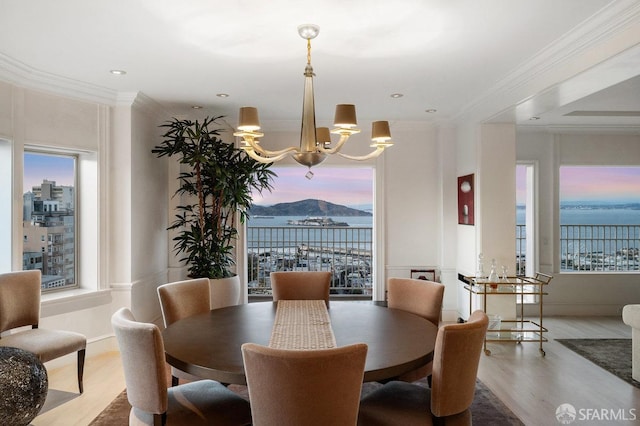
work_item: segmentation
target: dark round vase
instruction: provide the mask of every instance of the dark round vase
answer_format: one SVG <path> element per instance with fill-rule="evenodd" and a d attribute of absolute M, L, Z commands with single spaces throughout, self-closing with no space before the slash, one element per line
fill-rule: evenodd
<path fill-rule="evenodd" d="M 45 401 L 48 389 L 48 381 L 47 372 L 43 364 L 36 355 L 21 349 L 10 347 L 0 347 L 0 425 L 13 425 L 18 426 L 30 424 L 40 411 Z"/>

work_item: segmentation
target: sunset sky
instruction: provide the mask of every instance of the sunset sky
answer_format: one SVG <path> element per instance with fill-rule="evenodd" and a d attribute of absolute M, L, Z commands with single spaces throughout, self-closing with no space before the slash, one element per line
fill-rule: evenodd
<path fill-rule="evenodd" d="M 297 201 L 310 198 L 323 200 L 342 205 L 351 206 L 373 205 L 373 169 L 368 167 L 354 168 L 342 168 L 316 167 L 312 169 L 314 175 L 312 179 L 306 179 L 307 168 L 300 166 L 271 168 L 278 176 L 273 182 L 275 190 L 271 193 L 265 192 L 262 197 L 256 195 L 253 202 L 257 205 L 269 206 L 279 203 Z"/>
<path fill-rule="evenodd" d="M 616 167 L 562 166 L 560 170 L 560 200 L 565 201 L 592 201 L 615 202 L 640 202 L 640 167 Z"/>
<path fill-rule="evenodd" d="M 369 167 L 344 168 L 328 167 L 313 167 L 314 177 L 310 180 L 305 178 L 307 168 L 300 166 L 275 166 L 271 169 L 279 176 L 274 179 L 274 191 L 254 198 L 256 205 L 270 206 L 278 203 L 297 201 L 309 198 L 321 199 L 337 204 L 352 206 L 373 205 L 374 170 Z M 560 170 L 560 196 L 562 201 L 635 202 L 640 202 L 640 167 L 562 166 Z M 54 180 L 59 185 L 73 185 L 73 160 L 67 157 L 26 153 L 24 163 L 25 172 L 24 181 L 24 192 L 30 191 L 32 186 L 41 184 L 43 179 Z M 524 201 L 524 167 L 517 167 L 517 203 L 521 205 Z"/>
<path fill-rule="evenodd" d="M 74 162 L 72 158 L 60 156 L 25 153 L 24 158 L 24 169 L 23 192 L 27 192 L 31 191 L 32 187 L 40 185 L 44 179 L 51 181 L 55 181 L 58 186 L 73 186 Z"/>

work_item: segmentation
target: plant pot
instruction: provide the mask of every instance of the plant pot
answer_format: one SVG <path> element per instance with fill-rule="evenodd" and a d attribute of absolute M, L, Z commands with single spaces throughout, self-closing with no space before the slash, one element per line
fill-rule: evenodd
<path fill-rule="evenodd" d="M 232 306 L 240 304 L 241 290 L 241 283 L 238 275 L 233 276 L 228 278 L 210 279 L 210 289 L 211 291 L 210 300 L 211 310 L 228 306 Z"/>

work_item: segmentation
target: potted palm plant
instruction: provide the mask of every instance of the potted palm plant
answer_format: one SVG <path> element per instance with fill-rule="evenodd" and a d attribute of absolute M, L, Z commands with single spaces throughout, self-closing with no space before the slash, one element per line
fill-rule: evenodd
<path fill-rule="evenodd" d="M 180 184 L 174 195 L 182 197 L 175 218 L 168 229 L 179 231 L 173 239 L 175 251 L 184 256 L 179 260 L 187 263 L 189 276 L 193 278 L 209 278 L 212 286 L 212 308 L 216 303 L 216 285 L 226 286 L 228 291 L 234 291 L 232 287 L 237 288 L 237 300 L 240 294 L 240 281 L 232 269 L 235 264 L 235 241 L 238 235 L 237 222 L 244 223 L 252 203 L 252 190 L 262 193 L 265 189 L 271 191 L 274 172 L 269 169 L 270 165 L 257 162 L 246 155 L 243 150 L 223 141 L 219 136 L 224 130 L 218 122 L 223 116 L 217 116 L 194 121 L 175 118 L 160 125 L 167 130 L 163 136 L 163 141 L 151 151 L 158 157 L 177 157 L 180 163 L 189 167 L 182 167 L 179 178 Z"/>

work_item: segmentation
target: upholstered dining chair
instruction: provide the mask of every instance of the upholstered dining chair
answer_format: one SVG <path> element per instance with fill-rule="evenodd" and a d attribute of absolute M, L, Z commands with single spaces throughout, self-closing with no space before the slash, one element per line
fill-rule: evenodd
<path fill-rule="evenodd" d="M 128 425 L 251 425 L 251 410 L 248 402 L 218 382 L 210 380 L 201 380 L 167 388 L 165 356 L 163 340 L 159 329 L 155 324 L 138 322 L 128 308 L 122 308 L 112 315 L 111 321 L 120 350 L 126 385 L 127 397 L 131 407 Z"/>
<path fill-rule="evenodd" d="M 324 300 L 328 308 L 329 305 L 329 298 L 332 273 L 328 271 L 278 271 L 270 273 L 272 292 L 274 301 L 283 300 Z"/>
<path fill-rule="evenodd" d="M 444 290 L 444 284 L 431 281 L 405 278 L 389 278 L 387 284 L 387 302 L 389 308 L 404 310 L 422 317 L 428 320 L 435 325 L 439 326 L 441 315 Z M 432 365 L 432 361 L 422 366 L 398 377 L 397 380 L 412 382 L 431 375 Z"/>
<path fill-rule="evenodd" d="M 210 292 L 209 279 L 205 278 L 200 278 L 174 282 L 162 285 L 157 288 L 165 328 L 179 320 L 197 314 L 209 312 L 210 308 Z M 172 386 L 178 385 L 180 379 L 191 381 L 200 380 L 200 378 L 171 366 Z"/>
<path fill-rule="evenodd" d="M 470 407 L 474 398 L 478 367 L 488 323 L 488 317 L 482 310 L 473 312 L 466 323 L 443 325 L 438 331 L 434 352 L 431 389 L 415 384 L 399 381 L 392 381 L 362 398 L 360 406 L 358 424 L 364 426 L 401 425 L 405 426 L 442 424 L 451 425 L 471 425 Z"/>
<path fill-rule="evenodd" d="M 10 334 L 4 335 L 0 338 L 0 346 L 16 347 L 35 354 L 43 363 L 72 353 L 77 352 L 77 375 L 79 392 L 83 394 L 83 375 L 86 347 L 86 337 L 79 333 L 69 331 L 44 329 L 39 328 L 41 291 L 41 270 L 30 270 L 0 274 L 0 333 L 10 330 L 14 331 Z M 12 330 L 30 325 L 31 329 Z"/>
<path fill-rule="evenodd" d="M 295 350 L 277 349 L 246 342 L 242 347 L 242 351 L 254 426 L 299 426 L 355 425 L 356 423 L 367 349 L 367 344 L 360 343 L 331 349 L 311 350 Z"/>

